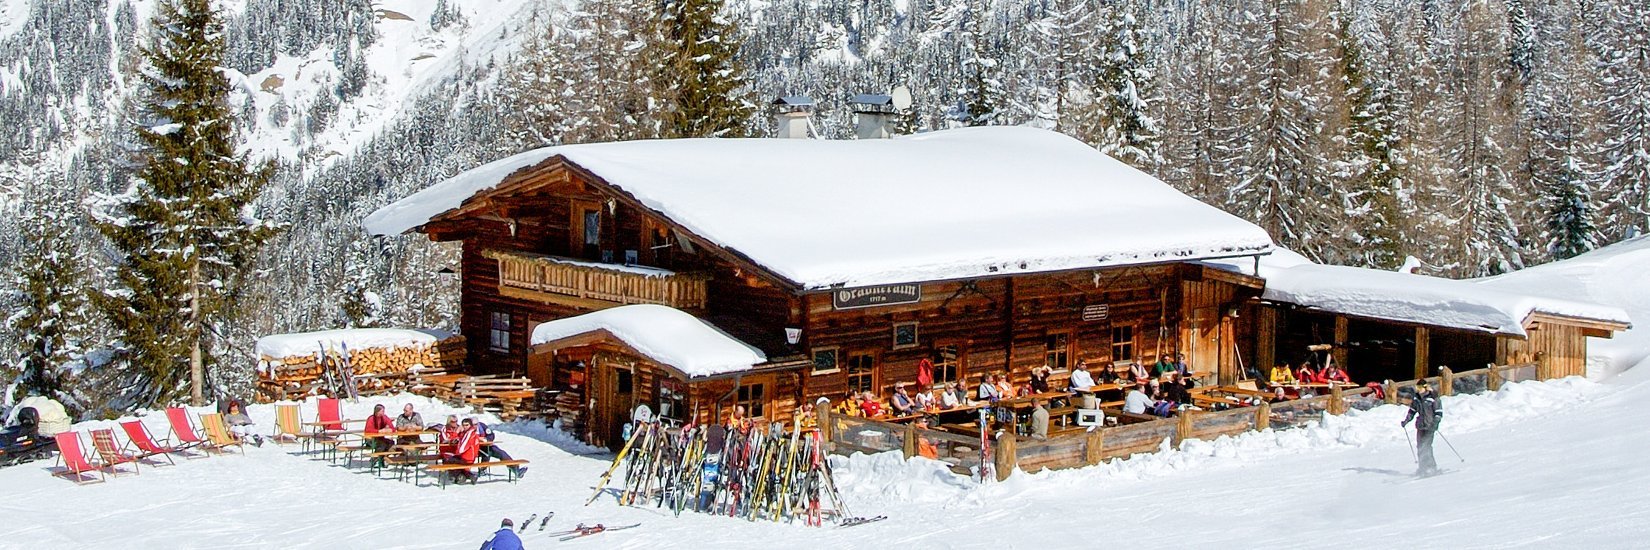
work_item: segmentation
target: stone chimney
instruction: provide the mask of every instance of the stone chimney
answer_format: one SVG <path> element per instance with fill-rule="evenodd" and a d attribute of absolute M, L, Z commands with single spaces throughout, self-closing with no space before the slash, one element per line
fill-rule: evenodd
<path fill-rule="evenodd" d="M 898 113 L 891 95 L 881 94 L 858 94 L 849 99 L 856 117 L 856 135 L 858 139 L 889 139 L 893 133 L 892 129 L 894 118 Z"/>
<path fill-rule="evenodd" d="M 815 109 L 815 102 L 811 97 L 800 96 L 783 96 L 778 98 L 773 102 L 776 127 L 776 137 L 783 139 L 807 139 L 811 137 L 812 114 Z"/>

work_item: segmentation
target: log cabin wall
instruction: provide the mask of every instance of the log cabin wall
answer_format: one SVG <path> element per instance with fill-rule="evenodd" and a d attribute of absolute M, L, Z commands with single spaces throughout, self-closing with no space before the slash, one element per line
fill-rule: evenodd
<path fill-rule="evenodd" d="M 1057 367 L 1057 376 L 1081 359 L 1104 364 L 1174 352 L 1178 344 L 1183 280 L 1188 272 L 1177 264 L 1171 264 L 922 284 L 918 303 L 838 310 L 829 293 L 805 294 L 804 345 L 819 365 L 803 375 L 803 398 L 838 398 L 852 388 L 870 387 L 882 395 L 890 394 L 895 383 L 914 383 L 920 361 L 926 358 L 936 362 L 936 380 L 942 380 L 943 363 L 954 361 L 959 376 L 972 386 L 980 374 L 1007 371 L 1015 384 L 1027 383 L 1032 368 L 1046 364 Z M 916 323 L 915 345 L 895 345 L 895 326 Z M 860 370 L 868 361 L 871 366 L 869 373 Z M 1129 340 L 1114 341 L 1114 334 Z"/>
<path fill-rule="evenodd" d="M 1550 323 L 1542 323 L 1526 330 L 1527 338 L 1522 340 L 1509 336 L 1497 337 L 1496 354 L 1496 364 L 1504 364 L 1508 361 L 1535 361 L 1543 368 L 1542 376 L 1553 378 L 1569 376 L 1586 376 L 1586 337 L 1581 327 Z"/>

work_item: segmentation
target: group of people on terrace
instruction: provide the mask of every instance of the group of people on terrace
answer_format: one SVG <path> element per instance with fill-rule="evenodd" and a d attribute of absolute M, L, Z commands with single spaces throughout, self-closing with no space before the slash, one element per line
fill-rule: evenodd
<path fill-rule="evenodd" d="M 1291 398 L 1312 395 L 1321 387 L 1326 387 L 1330 384 L 1351 384 L 1351 380 L 1347 372 L 1332 361 L 1327 361 L 1322 365 L 1316 366 L 1309 360 L 1303 360 L 1297 368 L 1292 369 L 1288 363 L 1280 361 L 1271 370 L 1267 379 L 1270 388 L 1278 397 Z"/>
<path fill-rule="evenodd" d="M 449 414 L 444 423 L 425 425 L 422 417 L 411 403 L 406 403 L 400 414 L 393 418 L 388 415 L 383 404 L 374 405 L 373 413 L 367 418 L 363 434 L 379 436 L 366 438 L 374 453 L 383 453 L 390 450 L 395 444 L 416 444 L 421 433 L 435 434 L 437 454 L 441 462 L 447 464 L 474 464 L 483 457 L 501 461 L 513 460 L 508 452 L 493 443 L 496 436 L 488 425 L 470 418 L 461 418 Z M 452 473 L 458 481 L 475 481 L 475 471 L 457 470 Z M 527 466 L 509 466 L 517 478 L 525 475 Z M 381 455 L 373 461 L 373 467 L 383 467 L 385 459 Z M 388 434 L 398 434 L 391 438 Z"/>

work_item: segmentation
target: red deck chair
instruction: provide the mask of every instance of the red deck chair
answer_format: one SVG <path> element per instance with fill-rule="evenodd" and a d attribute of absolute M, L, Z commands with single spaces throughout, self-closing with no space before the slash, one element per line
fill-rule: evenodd
<path fill-rule="evenodd" d="M 140 459 L 144 459 L 154 456 L 162 456 L 167 459 L 170 464 L 176 465 L 170 454 L 181 450 L 157 444 L 147 430 L 143 423 L 137 419 L 120 423 L 120 425 L 128 440 L 128 447 L 134 447 Z"/>
<path fill-rule="evenodd" d="M 340 400 L 332 398 L 322 398 L 318 400 L 318 423 L 322 430 L 331 432 L 344 430 L 341 412 L 341 404 Z"/>
<path fill-rule="evenodd" d="M 101 466 L 97 464 L 89 457 L 81 447 L 78 433 L 73 431 L 66 431 L 54 435 L 59 452 L 57 461 L 63 466 L 52 474 L 70 479 L 78 484 L 106 481 Z M 88 472 L 96 472 L 98 477 L 94 479 L 83 475 Z"/>
<path fill-rule="evenodd" d="M 169 441 L 169 445 L 175 449 L 180 450 L 192 448 L 207 442 L 193 427 L 186 410 L 180 407 L 171 407 L 166 410 L 166 415 L 174 437 Z"/>
<path fill-rule="evenodd" d="M 95 429 L 90 432 L 95 450 L 99 456 L 103 466 L 116 477 L 124 473 L 117 467 L 123 464 L 132 464 L 132 470 L 128 473 L 139 474 L 139 456 L 123 452 L 116 441 L 113 429 Z"/>

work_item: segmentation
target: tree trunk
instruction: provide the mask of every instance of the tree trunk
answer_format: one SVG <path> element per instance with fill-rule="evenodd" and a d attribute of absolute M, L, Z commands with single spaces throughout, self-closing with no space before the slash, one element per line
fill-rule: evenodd
<path fill-rule="evenodd" d="M 190 265 L 190 323 L 191 353 L 190 360 L 191 404 L 198 407 L 204 405 L 204 369 L 201 342 L 202 337 L 200 307 L 199 259 L 197 257 Z"/>

